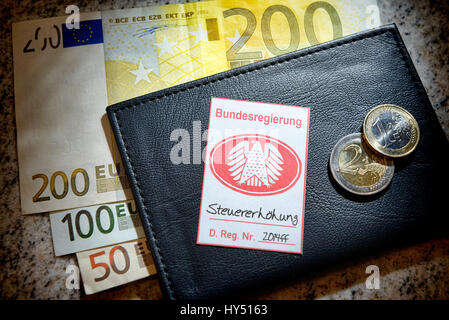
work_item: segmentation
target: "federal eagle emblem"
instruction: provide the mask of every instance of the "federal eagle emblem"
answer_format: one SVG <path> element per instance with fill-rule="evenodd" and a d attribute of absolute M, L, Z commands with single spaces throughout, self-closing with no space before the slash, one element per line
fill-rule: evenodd
<path fill-rule="evenodd" d="M 282 173 L 284 160 L 276 146 L 270 143 L 265 143 L 264 149 L 259 141 L 252 141 L 250 149 L 250 142 L 245 140 L 239 143 L 232 148 L 229 153 L 228 156 L 229 163 L 228 164 L 231 177 L 239 184 L 245 184 L 248 186 L 259 187 L 264 186 L 269 187 L 277 182 Z"/>

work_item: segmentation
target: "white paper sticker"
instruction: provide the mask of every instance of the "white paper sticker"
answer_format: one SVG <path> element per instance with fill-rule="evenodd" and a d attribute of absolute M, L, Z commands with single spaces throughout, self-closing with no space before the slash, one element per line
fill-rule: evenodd
<path fill-rule="evenodd" d="M 218 98 L 212 97 L 211 103 L 207 145 L 206 150 L 197 244 L 232 247 L 302 254 L 302 243 L 305 197 L 307 153 L 309 122 L 309 108 L 276 104 Z"/>

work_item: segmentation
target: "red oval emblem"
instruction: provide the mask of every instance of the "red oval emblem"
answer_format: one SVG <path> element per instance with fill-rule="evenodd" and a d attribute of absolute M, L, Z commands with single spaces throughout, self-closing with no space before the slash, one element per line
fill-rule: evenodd
<path fill-rule="evenodd" d="M 268 136 L 255 134 L 245 134 L 226 138 L 215 145 L 210 154 L 210 168 L 215 177 L 223 184 L 231 189 L 244 194 L 258 196 L 272 195 L 284 192 L 292 187 L 298 180 L 300 176 L 302 168 L 301 161 L 295 151 L 285 143 L 279 140 Z"/>

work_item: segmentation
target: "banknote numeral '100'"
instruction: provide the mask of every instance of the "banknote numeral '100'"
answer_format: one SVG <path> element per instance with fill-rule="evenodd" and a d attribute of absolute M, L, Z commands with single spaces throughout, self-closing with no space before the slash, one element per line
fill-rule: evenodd
<path fill-rule="evenodd" d="M 95 262 L 95 258 L 102 255 L 106 254 L 104 250 L 93 254 L 89 256 L 92 270 L 99 267 L 104 268 L 105 272 L 102 276 L 93 279 L 97 282 L 104 280 L 109 276 L 110 272 L 110 266 L 114 272 L 118 274 L 124 274 L 129 270 L 130 266 L 130 260 L 129 255 L 127 251 L 124 247 L 117 245 L 112 248 L 109 253 L 109 265 L 104 262 Z M 121 252 L 124 258 L 125 262 L 125 266 L 120 270 L 117 266 L 115 260 L 115 253 L 117 250 Z"/>
<path fill-rule="evenodd" d="M 32 198 L 33 202 L 37 202 L 46 201 L 50 200 L 50 196 L 41 196 L 50 184 L 50 189 L 51 193 L 55 199 L 62 199 L 66 197 L 68 193 L 69 189 L 69 185 L 67 175 L 62 171 L 55 171 L 51 176 L 49 180 L 47 175 L 40 173 L 32 176 L 32 180 L 42 179 L 42 184 L 40 188 L 37 192 Z M 70 184 L 71 188 L 73 192 L 76 196 L 84 196 L 88 192 L 89 188 L 89 178 L 88 174 L 85 169 L 79 168 L 73 171 L 71 175 Z M 76 178 L 78 174 L 82 175 L 84 183 L 84 186 L 81 192 L 76 184 Z M 58 191 L 56 188 L 56 180 L 58 176 L 62 179 L 63 189 Z"/>
<path fill-rule="evenodd" d="M 80 210 L 75 217 L 75 229 L 79 237 L 84 239 L 88 238 L 92 235 L 94 230 L 94 226 L 93 219 L 89 211 L 85 210 Z M 115 223 L 114 216 L 112 210 L 107 206 L 101 206 L 97 209 L 95 218 L 97 227 L 100 232 L 104 234 L 107 234 L 113 231 Z M 71 213 L 67 213 L 60 222 L 67 223 L 69 234 L 70 241 L 75 241 L 74 232 Z M 103 211 L 107 212 L 109 220 L 109 224 L 108 228 L 104 228 L 101 221 L 101 215 Z M 80 225 L 80 220 L 82 216 L 86 217 L 88 224 L 88 228 L 87 232 L 83 232 Z"/>
<path fill-rule="evenodd" d="M 290 8 L 282 5 L 274 5 L 267 8 L 262 15 L 261 23 L 262 37 L 265 45 L 270 52 L 274 55 L 278 55 L 296 50 L 300 43 L 300 32 L 298 22 L 294 13 Z M 241 8 L 233 8 L 223 12 L 224 18 L 239 15 L 244 17 L 247 22 L 246 29 L 242 35 L 232 46 L 226 53 L 228 60 L 246 60 L 251 59 L 253 60 L 262 58 L 262 52 L 239 52 L 254 33 L 256 29 L 257 21 L 256 17 L 249 9 Z M 334 39 L 341 37 L 343 34 L 341 21 L 337 11 L 332 5 L 324 1 L 318 1 L 309 5 L 305 11 L 304 20 L 304 27 L 307 38 L 310 44 L 314 45 L 319 43 L 314 27 L 313 20 L 316 10 L 321 9 L 325 10 L 328 14 L 332 23 Z M 276 13 L 281 13 L 287 20 L 290 32 L 290 42 L 288 47 L 284 49 L 277 47 L 273 39 L 271 24 L 272 16 Z"/>

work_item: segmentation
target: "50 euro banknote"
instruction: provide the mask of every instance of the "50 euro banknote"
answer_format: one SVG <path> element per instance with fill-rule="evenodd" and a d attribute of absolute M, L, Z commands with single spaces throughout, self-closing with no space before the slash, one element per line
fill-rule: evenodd
<path fill-rule="evenodd" d="M 76 254 L 86 294 L 91 294 L 124 284 L 156 274 L 156 270 L 152 256 L 147 246 L 145 238 L 135 240 L 100 248 L 79 252 Z"/>

